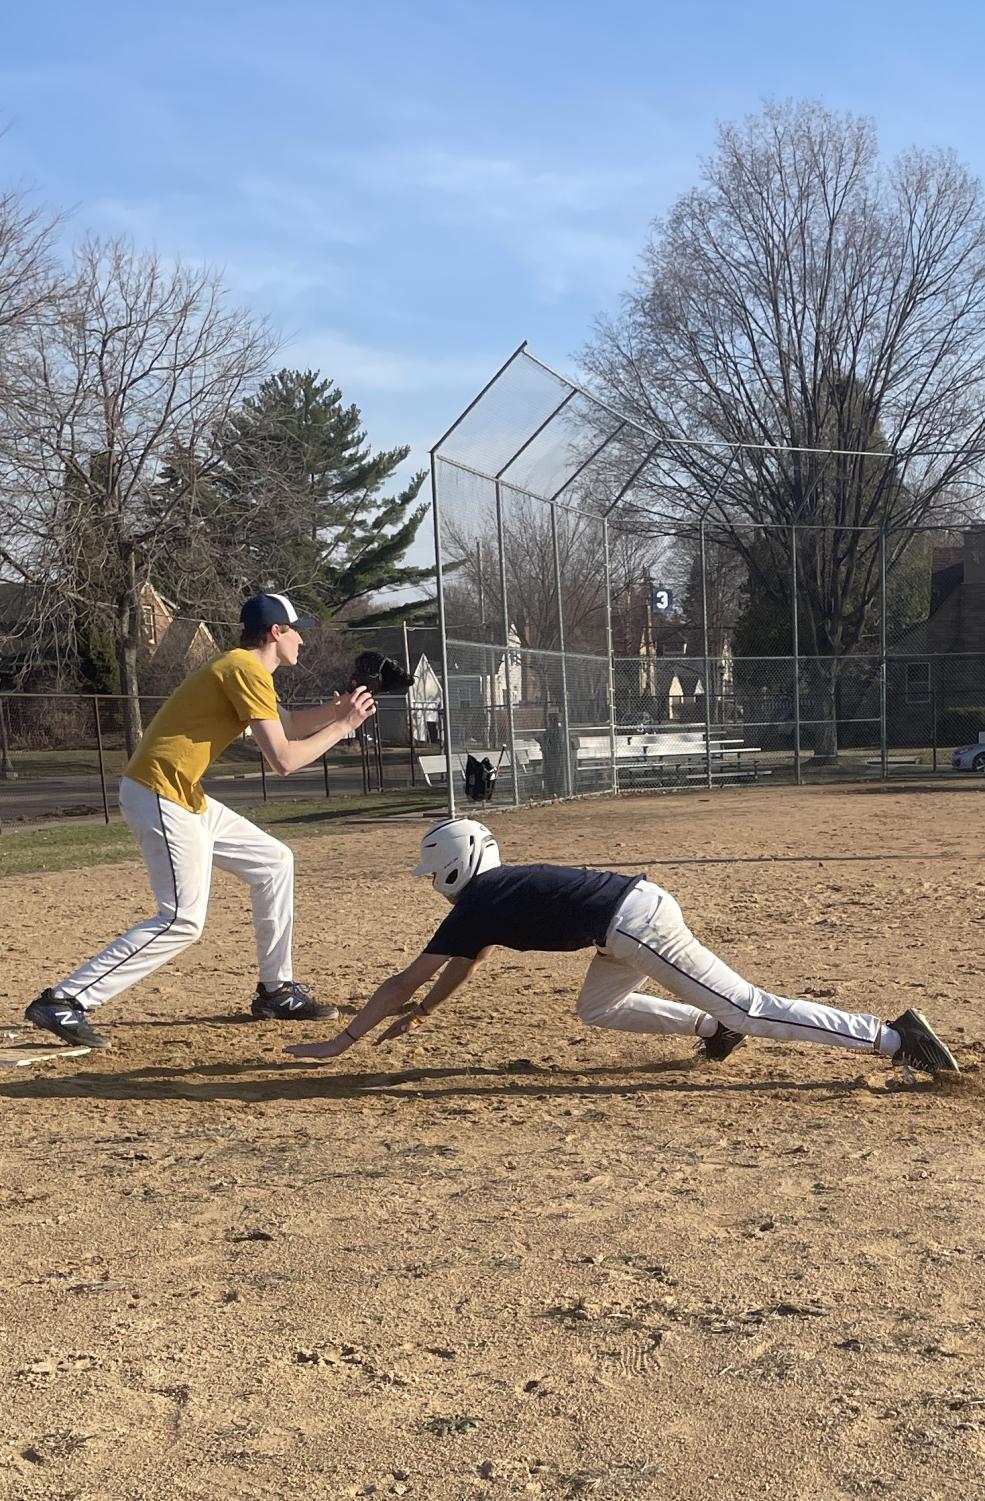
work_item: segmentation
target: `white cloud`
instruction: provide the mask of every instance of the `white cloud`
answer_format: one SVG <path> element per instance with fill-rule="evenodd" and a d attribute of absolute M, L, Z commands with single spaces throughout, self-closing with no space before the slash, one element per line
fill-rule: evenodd
<path fill-rule="evenodd" d="M 506 156 L 433 148 L 403 149 L 348 157 L 348 174 L 386 194 L 427 194 L 433 218 L 448 226 L 477 229 L 494 235 L 515 259 L 535 268 L 542 293 L 553 298 L 578 287 L 593 290 L 623 284 L 641 245 L 641 226 L 646 223 L 639 205 L 653 202 L 656 180 L 652 169 L 636 166 L 560 169 Z"/>
<path fill-rule="evenodd" d="M 472 390 L 484 383 L 495 365 L 488 357 L 457 355 L 444 357 L 383 348 L 351 338 L 335 330 L 309 330 L 285 342 L 280 355 L 296 366 L 323 369 L 345 392 L 350 387 L 370 391 L 394 393 L 460 389 Z"/>
<path fill-rule="evenodd" d="M 366 236 L 364 228 L 339 209 L 337 195 L 326 196 L 313 187 L 305 190 L 290 186 L 287 180 L 263 174 L 252 173 L 236 180 L 230 187 L 241 202 L 244 214 L 255 217 L 266 226 L 276 228 L 282 236 L 355 247 L 364 243 Z"/>
<path fill-rule="evenodd" d="M 206 261 L 217 269 L 235 298 L 254 303 L 279 317 L 290 318 L 297 305 L 323 293 L 341 299 L 351 295 L 355 278 L 355 270 L 324 254 L 299 255 L 252 246 L 246 234 L 232 257 L 224 253 L 225 240 L 220 227 L 209 223 L 202 209 L 201 199 L 189 194 L 166 193 L 157 198 L 102 197 L 91 201 L 69 226 L 74 239 L 85 222 L 102 235 L 127 237 L 142 253 L 155 251 L 191 262 Z"/>

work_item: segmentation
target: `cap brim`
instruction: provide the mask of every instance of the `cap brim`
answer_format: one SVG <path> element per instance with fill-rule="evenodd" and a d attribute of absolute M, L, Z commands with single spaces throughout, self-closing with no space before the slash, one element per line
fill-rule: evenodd
<path fill-rule="evenodd" d="M 420 863 L 411 870 L 411 876 L 421 876 L 433 874 L 431 870 L 425 867 L 423 863 Z"/>
<path fill-rule="evenodd" d="M 309 630 L 319 623 L 317 618 L 313 617 L 303 617 L 289 623 L 297 630 Z"/>

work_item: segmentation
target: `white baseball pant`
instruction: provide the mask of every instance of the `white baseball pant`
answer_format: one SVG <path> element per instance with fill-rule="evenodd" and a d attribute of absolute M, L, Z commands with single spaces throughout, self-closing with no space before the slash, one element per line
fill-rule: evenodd
<path fill-rule="evenodd" d="M 619 905 L 608 930 L 605 945 L 591 963 L 577 1002 L 578 1015 L 589 1025 L 635 1032 L 695 1034 L 705 1013 L 735 1032 L 777 1040 L 822 1043 L 849 1048 L 891 1052 L 900 1040 L 874 1016 L 850 1013 L 804 1000 L 789 999 L 769 993 L 743 979 L 695 939 L 685 923 L 679 904 L 668 892 L 649 882 L 640 882 Z M 679 1000 L 676 1004 L 641 992 L 636 987 L 647 977 Z"/>
<path fill-rule="evenodd" d="M 77 999 L 88 1011 L 147 976 L 196 941 L 203 932 L 209 899 L 213 865 L 230 872 L 250 886 L 260 980 L 270 987 L 293 978 L 291 947 L 293 923 L 293 854 L 289 848 L 238 814 L 208 797 L 204 813 L 195 814 L 128 778 L 120 780 L 119 806 L 141 849 L 158 907 L 156 915 L 131 928 L 52 990 L 57 997 Z"/>

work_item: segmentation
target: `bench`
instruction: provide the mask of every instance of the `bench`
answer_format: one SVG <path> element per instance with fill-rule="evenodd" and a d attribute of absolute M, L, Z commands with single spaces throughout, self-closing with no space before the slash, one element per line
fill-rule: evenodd
<path fill-rule="evenodd" d="M 617 734 L 615 738 L 615 766 L 617 786 L 668 786 L 707 782 L 709 757 L 712 782 L 756 781 L 771 772 L 760 767 L 756 758 L 762 753 L 762 747 L 745 745 L 741 740 L 722 736 L 707 743 L 702 734 L 673 735 L 648 733 L 644 735 Z M 572 734 L 572 764 L 577 784 L 611 782 L 612 748 L 609 736 Z M 537 741 L 529 739 L 515 740 L 517 776 L 533 778 L 539 787 L 543 769 L 543 749 Z M 480 760 L 487 757 L 502 777 L 511 771 L 510 753 L 492 749 L 473 749 L 454 752 L 454 764 L 461 770 L 466 753 Z M 446 763 L 444 754 L 430 754 L 417 756 L 423 779 L 428 787 L 446 784 Z"/>
<path fill-rule="evenodd" d="M 767 772 L 761 770 L 755 758 L 762 753 L 762 747 L 745 745 L 741 739 L 722 736 L 706 742 L 704 735 L 698 732 L 681 731 L 674 733 L 616 734 L 615 739 L 615 771 L 618 785 L 679 785 L 690 782 L 707 781 L 709 765 L 713 782 L 756 780 Z M 577 736 L 578 771 L 596 775 L 596 780 L 612 769 L 613 747 L 608 735 Z"/>
<path fill-rule="evenodd" d="M 453 751 L 453 762 L 458 770 L 462 771 L 466 755 L 471 755 L 480 761 L 487 757 L 494 768 L 498 768 L 500 775 L 510 770 L 511 760 L 509 752 L 503 752 L 499 749 L 470 749 L 464 752 Z M 446 755 L 440 754 L 417 755 L 418 764 L 427 786 L 446 785 Z M 518 741 L 517 746 L 517 766 L 523 768 L 523 759 Z"/>
<path fill-rule="evenodd" d="M 916 754 L 912 756 L 887 756 L 886 761 L 887 771 L 891 771 L 896 767 L 902 768 L 922 765 L 922 758 Z M 881 776 L 882 762 L 880 757 L 872 757 L 865 760 L 863 776 L 867 779 L 876 779 Z"/>
<path fill-rule="evenodd" d="M 757 758 L 761 751 L 759 746 L 727 745 L 720 742 L 710 742 L 708 748 L 680 750 L 663 749 L 640 758 L 617 760 L 616 770 L 620 785 L 681 785 L 689 783 L 707 783 L 709 776 L 713 783 L 744 781 L 757 781 L 760 776 L 770 774 L 760 768 Z"/>
<path fill-rule="evenodd" d="M 417 760 L 426 785 L 430 787 L 446 781 L 446 763 L 444 755 L 418 755 Z"/>

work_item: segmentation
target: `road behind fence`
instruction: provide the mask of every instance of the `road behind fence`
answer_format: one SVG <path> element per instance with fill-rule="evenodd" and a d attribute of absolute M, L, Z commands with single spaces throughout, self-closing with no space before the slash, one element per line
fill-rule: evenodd
<path fill-rule="evenodd" d="M 127 762 L 123 731 L 123 698 L 96 695 L 15 693 L 0 695 L 0 821 L 9 822 L 94 814 L 108 820 L 116 812 L 118 783 Z M 419 759 L 429 746 L 413 737 L 412 715 L 427 729 L 433 710 L 406 699 L 381 698 L 379 719 L 338 745 L 321 760 L 285 779 L 272 774 L 249 737 L 239 737 L 211 767 L 203 782 L 210 795 L 232 805 L 248 805 L 278 799 L 354 796 L 370 799 L 381 792 L 426 786 Z M 141 698 L 142 720 L 146 726 L 164 698 Z M 440 714 L 430 732 L 440 739 Z"/>

